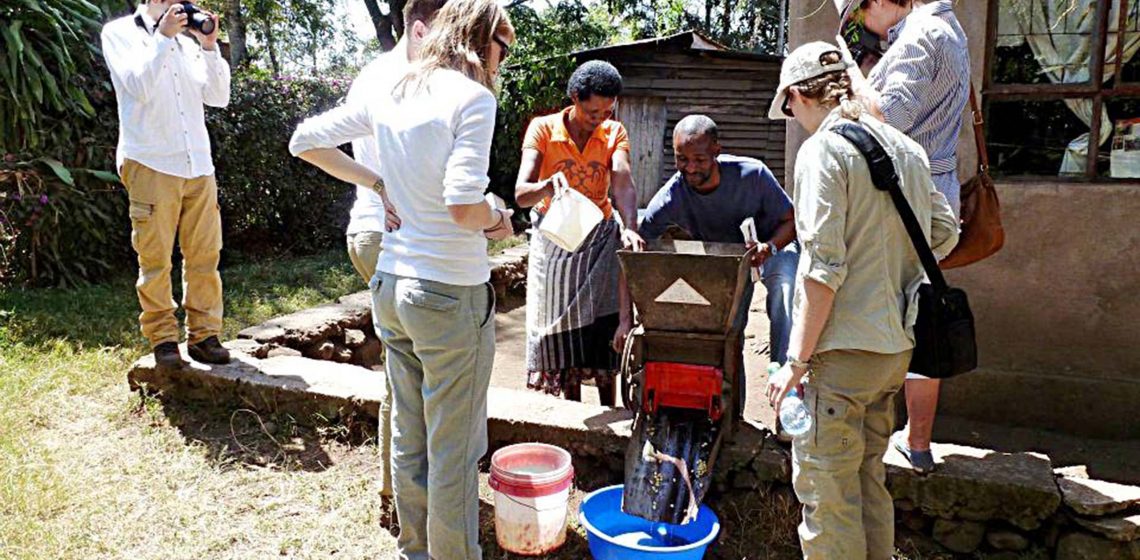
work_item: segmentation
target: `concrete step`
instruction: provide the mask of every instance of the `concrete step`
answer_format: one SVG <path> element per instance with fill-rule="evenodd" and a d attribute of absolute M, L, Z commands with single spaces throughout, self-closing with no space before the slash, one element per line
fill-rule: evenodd
<path fill-rule="evenodd" d="M 234 360 L 228 365 L 210 365 L 194 362 L 176 372 L 157 368 L 152 355 L 147 355 L 136 362 L 128 374 L 128 384 L 134 390 L 142 390 L 181 402 L 199 402 L 221 407 L 246 408 L 259 412 L 289 414 L 300 424 L 342 423 L 349 426 L 363 424 L 374 426 L 378 418 L 379 404 L 386 391 L 383 373 L 352 365 L 311 359 L 298 356 L 283 356 L 261 359 L 233 351 Z"/>
<path fill-rule="evenodd" d="M 127 375 L 131 389 L 161 394 L 164 398 L 187 402 L 201 402 L 220 407 L 245 408 L 266 414 L 290 414 L 301 426 L 340 422 L 352 427 L 374 426 L 378 420 L 379 404 L 385 393 L 384 372 L 292 355 L 260 359 L 234 351 L 235 361 L 222 366 L 193 363 L 177 372 L 156 369 L 152 355 L 138 360 Z M 533 392 L 491 387 L 488 396 L 488 438 L 492 448 L 517 442 L 538 441 L 564 447 L 580 458 L 591 458 L 621 470 L 633 415 L 627 410 L 568 401 Z M 723 450 L 720 461 L 725 484 L 732 483 L 729 473 L 742 473 L 735 484 L 755 486 L 768 481 L 788 482 L 791 477 L 787 454 L 762 425 L 745 422 L 732 443 Z"/>

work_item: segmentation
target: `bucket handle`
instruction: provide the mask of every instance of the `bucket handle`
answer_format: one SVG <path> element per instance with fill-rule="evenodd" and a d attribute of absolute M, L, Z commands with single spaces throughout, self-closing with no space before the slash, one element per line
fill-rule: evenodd
<path fill-rule="evenodd" d="M 559 507 L 566 507 L 565 504 L 544 509 L 539 509 L 535 506 L 528 504 L 522 502 L 510 495 L 500 492 L 498 493 L 515 504 L 531 510 L 537 512 L 551 511 L 552 510 L 559 509 Z"/>

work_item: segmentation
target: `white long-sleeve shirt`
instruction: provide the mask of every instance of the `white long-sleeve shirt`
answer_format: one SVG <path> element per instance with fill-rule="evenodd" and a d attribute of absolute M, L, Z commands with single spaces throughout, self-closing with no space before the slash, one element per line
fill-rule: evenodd
<path fill-rule="evenodd" d="M 390 274 L 463 286 L 477 285 L 489 281 L 490 269 L 483 232 L 463 228 L 452 220 L 447 206 L 482 203 L 488 182 L 488 167 L 497 103 L 491 91 L 453 70 L 435 70 L 418 90 L 411 86 L 402 96 L 390 89 L 369 95 L 365 103 L 346 103 L 323 114 L 305 120 L 296 129 L 289 146 L 293 156 L 312 149 L 331 148 L 371 135 L 377 140 L 379 174 L 384 180 L 388 196 L 401 218 L 401 228 L 384 236 L 377 270 Z"/>
<path fill-rule="evenodd" d="M 229 103 L 231 75 L 228 64 L 217 51 L 203 51 L 194 40 L 181 34 L 172 39 L 156 32 L 156 21 L 148 15 L 143 4 L 133 14 L 114 20 L 104 26 L 101 35 L 102 50 L 110 72 L 118 103 L 119 135 L 116 164 L 121 167 L 124 160 L 131 159 L 160 172 L 184 178 L 206 176 L 214 173 L 209 138 L 205 124 L 204 106 L 225 107 Z"/>
<path fill-rule="evenodd" d="M 407 73 L 408 69 L 406 46 L 401 43 L 397 48 L 381 55 L 365 66 L 353 82 L 346 96 L 346 103 L 364 103 L 372 96 L 390 92 L 395 83 Z M 350 220 L 345 233 L 349 235 L 366 231 L 377 232 L 384 232 L 385 211 L 382 198 L 367 185 L 357 185 L 355 202 L 350 211 Z M 370 136 L 351 141 L 355 161 L 379 173 L 379 151 L 375 138 Z"/>

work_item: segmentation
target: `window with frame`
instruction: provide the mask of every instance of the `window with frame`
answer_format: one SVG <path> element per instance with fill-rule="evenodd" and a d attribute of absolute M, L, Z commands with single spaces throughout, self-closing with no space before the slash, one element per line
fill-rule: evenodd
<path fill-rule="evenodd" d="M 992 170 L 995 176 L 1057 176 L 1085 180 L 1118 179 L 1136 181 L 1140 176 L 1140 0 L 990 0 L 984 92 L 988 116 L 987 137 Z"/>

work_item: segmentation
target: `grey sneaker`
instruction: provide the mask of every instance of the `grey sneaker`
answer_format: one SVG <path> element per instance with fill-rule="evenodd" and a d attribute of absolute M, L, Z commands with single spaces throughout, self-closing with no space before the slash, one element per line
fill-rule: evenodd
<path fill-rule="evenodd" d="M 931 450 L 917 451 L 911 450 L 908 446 L 903 432 L 894 433 L 890 438 L 893 446 L 897 450 L 906 458 L 916 472 L 920 474 L 927 474 L 935 470 L 935 463 Z"/>

